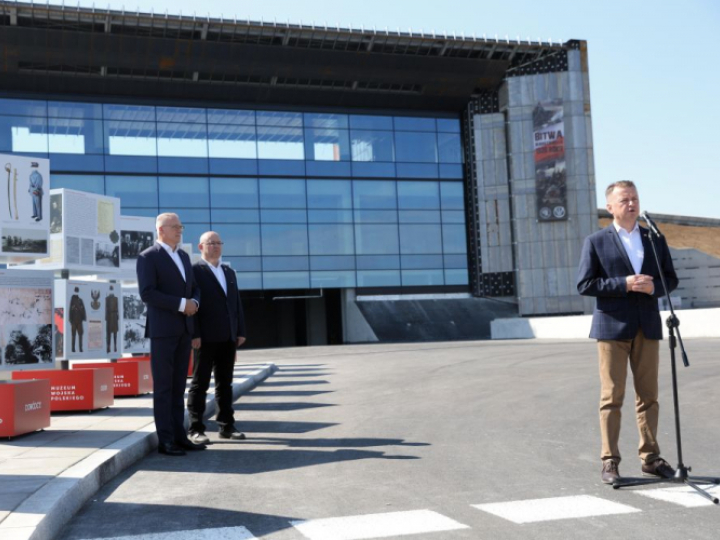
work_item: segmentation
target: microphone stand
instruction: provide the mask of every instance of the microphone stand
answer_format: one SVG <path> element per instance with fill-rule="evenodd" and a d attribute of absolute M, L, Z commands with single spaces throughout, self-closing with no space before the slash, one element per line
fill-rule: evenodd
<path fill-rule="evenodd" d="M 720 500 L 698 485 L 715 485 L 720 484 L 720 477 L 708 477 L 690 476 L 691 468 L 685 466 L 683 462 L 681 436 L 675 349 L 677 345 L 675 336 L 677 332 L 677 341 L 680 345 L 683 363 L 685 367 L 689 367 L 689 363 L 679 329 L 680 320 L 676 317 L 672 304 L 663 269 L 660 262 L 655 242 L 659 240 L 661 235 L 655 226 L 649 226 L 650 241 L 663 289 L 670 311 L 670 315 L 665 322 L 669 332 L 669 338 L 668 342 L 670 350 L 672 383 L 678 463 L 674 477 L 668 478 L 661 478 L 655 477 L 649 478 L 621 477 L 612 484 L 614 489 L 643 485 L 665 483 L 684 484 L 689 486 L 695 490 L 701 495 L 715 504 L 720 504 Z"/>

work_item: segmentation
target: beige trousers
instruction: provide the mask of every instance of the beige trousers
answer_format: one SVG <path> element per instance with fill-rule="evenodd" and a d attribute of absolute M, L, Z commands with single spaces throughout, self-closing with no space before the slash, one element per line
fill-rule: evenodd
<path fill-rule="evenodd" d="M 621 411 L 625 393 L 628 361 L 632 372 L 636 397 L 635 403 L 636 417 L 640 439 L 638 451 L 640 459 L 645 463 L 650 463 L 660 456 L 660 450 L 656 439 L 659 415 L 658 394 L 659 340 L 646 339 L 640 329 L 633 340 L 598 340 L 599 366 L 601 385 L 601 391 L 599 412 L 602 444 L 601 459 L 612 459 L 619 462 L 621 458 L 618 445 L 621 423 Z"/>

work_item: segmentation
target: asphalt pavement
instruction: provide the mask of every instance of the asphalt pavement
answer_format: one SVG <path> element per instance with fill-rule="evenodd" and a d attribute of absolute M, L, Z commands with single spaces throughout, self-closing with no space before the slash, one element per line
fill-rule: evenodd
<path fill-rule="evenodd" d="M 595 343 L 589 340 L 563 341 L 526 340 L 350 346 L 244 351 L 242 362 L 276 364 L 276 372 L 235 404 L 238 427 L 249 436 L 245 441 L 221 441 L 210 429 L 211 447 L 178 459 L 152 453 L 108 482 L 57 536 L 63 540 L 130 538 L 139 540 L 190 539 L 352 540 L 365 538 L 472 539 L 597 539 L 601 538 L 716 539 L 720 528 L 720 509 L 683 486 L 671 485 L 615 490 L 600 482 L 598 407 L 599 386 Z M 678 366 L 683 456 L 696 475 L 720 476 L 720 396 L 720 339 L 687 339 L 690 368 Z M 674 466 L 678 461 L 673 414 L 669 354 L 664 343 L 661 349 L 661 418 L 659 435 L 664 457 Z M 632 387 L 628 386 L 621 440 L 621 475 L 640 475 Z"/>

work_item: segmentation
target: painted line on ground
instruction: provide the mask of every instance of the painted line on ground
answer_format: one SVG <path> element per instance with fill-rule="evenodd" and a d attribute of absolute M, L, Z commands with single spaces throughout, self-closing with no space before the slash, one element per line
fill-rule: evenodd
<path fill-rule="evenodd" d="M 311 540 L 358 540 L 415 534 L 465 529 L 470 528 L 441 514 L 428 510 L 409 511 L 318 519 L 303 521 L 292 521 L 291 523 L 302 535 Z"/>
<path fill-rule="evenodd" d="M 638 490 L 633 493 L 658 500 L 673 503 L 688 508 L 707 506 L 716 506 L 712 502 L 705 498 L 689 486 L 681 486 L 679 487 Z M 720 486 L 716 485 L 712 486 L 699 486 L 715 497 L 720 497 Z"/>
<path fill-rule="evenodd" d="M 507 502 L 471 505 L 475 508 L 513 522 L 519 524 L 566 519 L 641 512 L 639 509 L 626 505 L 587 495 L 514 501 Z"/>

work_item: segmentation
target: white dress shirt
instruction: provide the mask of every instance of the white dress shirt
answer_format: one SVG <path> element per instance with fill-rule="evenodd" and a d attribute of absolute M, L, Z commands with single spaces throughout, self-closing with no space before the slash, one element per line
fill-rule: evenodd
<path fill-rule="evenodd" d="M 223 270 L 221 266 L 222 262 L 222 259 L 219 260 L 217 266 L 214 265 L 209 261 L 203 258 L 204 262 L 205 261 L 224 291 L 227 297 L 227 284 L 225 275 Z"/>
<path fill-rule="evenodd" d="M 633 230 L 629 232 L 614 222 L 613 223 L 615 228 L 629 258 L 635 274 L 640 274 L 644 258 L 644 248 L 638 223 L 636 222 Z"/>
<path fill-rule="evenodd" d="M 181 274 L 184 281 L 186 281 L 185 269 L 181 259 L 177 250 L 177 245 L 175 249 L 174 249 L 167 244 L 159 240 L 157 241 L 169 255 L 178 268 Z M 186 304 L 186 299 L 182 297 L 178 311 L 184 312 Z"/>

